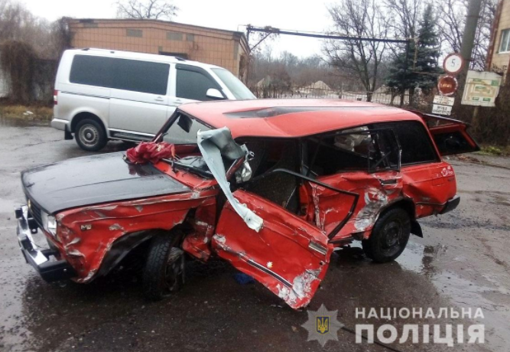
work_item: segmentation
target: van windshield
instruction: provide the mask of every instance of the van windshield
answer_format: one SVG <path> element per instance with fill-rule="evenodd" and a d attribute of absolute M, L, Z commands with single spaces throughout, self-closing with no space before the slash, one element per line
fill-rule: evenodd
<path fill-rule="evenodd" d="M 229 71 L 225 69 L 219 68 L 212 68 L 212 70 L 220 79 L 227 87 L 230 90 L 237 100 L 256 99 L 254 95 L 242 82 Z"/>

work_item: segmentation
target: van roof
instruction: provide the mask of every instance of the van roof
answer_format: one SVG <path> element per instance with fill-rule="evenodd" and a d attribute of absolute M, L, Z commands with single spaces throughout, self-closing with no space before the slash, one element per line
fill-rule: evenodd
<path fill-rule="evenodd" d="M 421 118 L 413 112 L 393 107 L 372 103 L 334 99 L 259 99 L 255 100 L 220 101 L 214 102 L 189 103 L 179 106 L 179 110 L 192 116 L 214 127 L 219 128 L 225 126 L 229 128 L 234 138 L 241 137 L 282 137 L 287 138 L 302 137 L 374 123 L 407 120 L 423 122 Z"/>
<path fill-rule="evenodd" d="M 65 51 L 75 54 L 87 55 L 94 56 L 111 57 L 115 57 L 129 59 L 149 61 L 153 62 L 170 63 L 183 63 L 190 64 L 196 66 L 202 67 L 217 68 L 221 68 L 221 67 L 196 61 L 193 61 L 173 56 L 154 54 L 135 52 L 116 50 L 105 49 L 95 48 L 83 48 L 79 49 L 70 49 Z"/>

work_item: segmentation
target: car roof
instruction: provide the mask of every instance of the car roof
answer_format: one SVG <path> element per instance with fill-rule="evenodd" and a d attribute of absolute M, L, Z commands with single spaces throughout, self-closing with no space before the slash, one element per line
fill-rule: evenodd
<path fill-rule="evenodd" d="M 400 121 L 410 120 L 424 122 L 419 116 L 409 111 L 398 108 L 377 104 L 358 101 L 351 101 L 336 99 L 260 99 L 256 100 L 223 101 L 192 103 L 181 105 L 178 109 L 214 127 L 219 128 L 226 126 L 230 129 L 234 138 L 243 137 L 282 137 L 287 138 L 308 136 L 332 131 L 381 122 Z"/>
<path fill-rule="evenodd" d="M 65 51 L 75 54 L 82 55 L 98 56 L 107 57 L 112 57 L 145 61 L 152 62 L 170 63 L 174 63 L 187 64 L 204 68 L 206 67 L 211 68 L 221 68 L 221 67 L 196 61 L 193 61 L 174 56 L 154 54 L 135 52 L 116 50 L 103 49 L 97 48 L 85 48 L 81 49 L 69 49 Z"/>

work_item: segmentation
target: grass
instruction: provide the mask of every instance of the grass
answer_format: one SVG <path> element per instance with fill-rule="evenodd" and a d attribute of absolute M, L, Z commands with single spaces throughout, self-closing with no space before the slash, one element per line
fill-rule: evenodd
<path fill-rule="evenodd" d="M 482 145 L 480 146 L 481 150 L 477 153 L 482 155 L 501 156 L 510 156 L 510 146 L 503 147 L 499 146 L 491 145 Z"/>
<path fill-rule="evenodd" d="M 31 121 L 51 121 L 53 114 L 53 109 L 49 107 L 43 106 L 34 106 L 12 105 L 0 105 L 0 117 L 4 118 L 21 119 Z"/>

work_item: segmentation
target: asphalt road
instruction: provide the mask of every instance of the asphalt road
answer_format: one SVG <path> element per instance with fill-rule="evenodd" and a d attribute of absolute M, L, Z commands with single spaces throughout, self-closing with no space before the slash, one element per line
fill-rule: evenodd
<path fill-rule="evenodd" d="M 122 270 L 88 285 L 66 284 L 46 284 L 23 260 L 15 237 L 16 223 L 13 214 L 14 207 L 24 202 L 18 175 L 23 169 L 87 154 L 76 147 L 75 141 L 64 141 L 62 132 L 43 126 L 22 126 L 0 119 L 0 351 L 61 351 L 76 350 L 99 351 L 167 351 L 174 350 L 201 351 L 288 351 L 388 351 L 383 347 L 368 343 L 357 344 L 351 331 L 358 324 L 393 324 L 401 332 L 403 324 L 440 325 L 443 336 L 446 324 L 485 324 L 485 344 L 455 344 L 455 351 L 510 351 L 510 256 L 510 160 L 496 159 L 496 167 L 452 160 L 457 175 L 459 191 L 463 201 L 458 209 L 450 214 L 421 220 L 425 238 L 421 239 L 414 236 L 404 254 L 394 263 L 376 265 L 365 259 L 358 248 L 337 252 L 333 256 L 327 276 L 308 309 L 317 310 L 323 303 L 328 310 L 338 310 L 338 320 L 346 327 L 338 332 L 338 341 L 329 341 L 323 349 L 316 341 L 307 342 L 308 332 L 300 326 L 308 320 L 307 310 L 293 311 L 259 284 L 240 285 L 233 278 L 235 270 L 222 262 L 214 261 L 208 265 L 189 263 L 186 286 L 167 301 L 149 304 L 142 297 L 139 278 L 131 272 Z M 389 320 L 355 316 L 356 308 L 373 308 L 389 308 L 433 308 L 436 317 L 414 317 Z M 410 339 L 404 343 L 392 343 L 391 347 L 400 351 L 431 351 L 452 350 L 444 344 L 412 344 Z M 472 308 L 471 319 L 436 318 L 443 306 L 457 310 Z M 110 143 L 105 152 L 123 149 L 122 143 Z M 482 308 L 484 317 L 473 317 L 476 308 Z"/>

